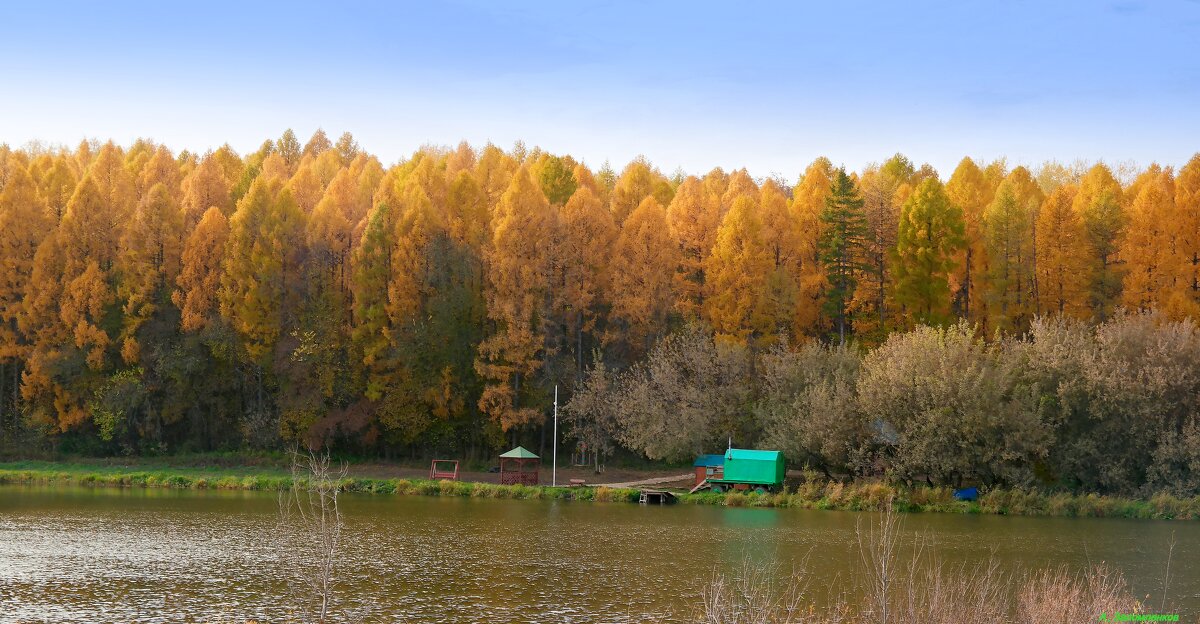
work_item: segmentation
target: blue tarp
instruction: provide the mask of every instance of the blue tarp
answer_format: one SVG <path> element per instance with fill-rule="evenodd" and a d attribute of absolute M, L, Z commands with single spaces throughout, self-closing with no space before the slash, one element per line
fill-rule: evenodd
<path fill-rule="evenodd" d="M 705 455 L 700 455 L 694 462 L 694 467 L 710 467 L 723 466 L 725 461 L 725 456 L 721 454 L 707 454 Z"/>
<path fill-rule="evenodd" d="M 965 488 L 954 491 L 954 495 L 955 499 L 965 501 L 975 501 L 978 497 L 978 489 L 974 487 Z"/>

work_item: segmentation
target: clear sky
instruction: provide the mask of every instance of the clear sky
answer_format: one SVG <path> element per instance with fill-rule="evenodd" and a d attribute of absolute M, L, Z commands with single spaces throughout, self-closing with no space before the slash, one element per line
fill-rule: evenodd
<path fill-rule="evenodd" d="M 617 168 L 642 153 L 667 173 L 747 166 L 754 175 L 777 173 L 791 179 L 817 155 L 856 169 L 901 151 L 917 162 L 930 162 L 946 177 L 961 156 L 1035 164 L 1047 159 L 1183 163 L 1200 148 L 1200 0 L 860 2 L 554 2 L 286 3 L 241 2 L 13 2 L 0 8 L 0 141 L 18 146 L 32 139 L 73 145 L 86 136 L 128 143 L 141 135 L 180 149 L 205 150 L 227 142 L 243 153 L 291 126 L 303 142 L 320 125 L 333 137 L 350 129 L 363 147 L 391 163 L 424 144 L 494 143 L 508 148 L 517 139 L 599 165 L 608 159 Z"/>

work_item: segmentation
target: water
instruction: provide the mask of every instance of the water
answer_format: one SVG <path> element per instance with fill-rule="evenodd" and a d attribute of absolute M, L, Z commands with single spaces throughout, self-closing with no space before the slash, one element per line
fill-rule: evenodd
<path fill-rule="evenodd" d="M 839 512 L 687 506 L 647 507 L 629 504 L 391 496 L 342 496 L 346 522 L 340 606 L 370 621 L 459 622 L 636 622 L 649 613 L 688 612 L 715 569 L 734 571 L 745 560 L 788 570 L 804 560 L 819 584 L 843 586 L 856 562 L 855 524 L 871 515 Z M 188 622 L 277 618 L 289 608 L 286 578 L 269 537 L 276 523 L 277 499 L 268 493 L 0 486 L 0 622 Z M 1061 565 L 1080 568 L 1104 560 L 1125 572 L 1138 596 L 1152 595 L 1155 610 L 1161 597 L 1168 544 L 1175 535 L 1169 601 L 1190 622 L 1200 611 L 1200 523 L 1103 519 L 1019 518 L 928 514 L 904 516 L 904 536 L 921 535 L 933 541 L 938 558 L 951 565 L 995 558 L 1009 570 L 1024 570 Z"/>

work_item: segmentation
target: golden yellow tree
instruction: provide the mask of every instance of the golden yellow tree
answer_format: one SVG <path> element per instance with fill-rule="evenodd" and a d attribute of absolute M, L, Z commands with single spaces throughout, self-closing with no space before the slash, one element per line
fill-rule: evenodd
<path fill-rule="evenodd" d="M 178 201 L 182 176 L 179 164 L 169 150 L 163 146 L 159 146 L 141 167 L 137 178 L 136 185 L 138 200 L 143 200 L 155 185 L 162 184 L 173 202 Z"/>
<path fill-rule="evenodd" d="M 729 212 L 738 198 L 747 197 L 757 202 L 759 191 L 759 187 L 745 168 L 732 172 L 728 178 L 724 191 L 721 196 L 721 212 L 722 216 Z"/>
<path fill-rule="evenodd" d="M 620 344 L 633 359 L 645 353 L 657 338 L 665 333 L 668 315 L 673 305 L 672 287 L 673 275 L 677 262 L 665 211 L 660 203 L 652 197 L 646 197 L 625 221 L 615 244 L 611 263 L 610 330 L 605 342 Z"/>
<path fill-rule="evenodd" d="M 1063 315 L 1086 319 L 1090 309 L 1088 291 L 1092 266 L 1088 258 L 1089 246 L 1081 218 L 1073 207 L 1074 197 L 1078 190 L 1075 185 L 1068 184 L 1059 187 L 1043 202 L 1037 218 L 1035 243 L 1037 250 L 1038 314 Z"/>
<path fill-rule="evenodd" d="M 315 206 L 306 225 L 306 240 L 314 260 L 329 283 L 344 293 L 348 292 L 350 283 L 348 267 L 349 256 L 356 243 L 354 234 L 357 223 L 362 217 L 358 214 L 358 198 L 357 185 L 348 169 L 343 168 L 336 175 Z M 307 169 L 302 167 L 297 176 Z"/>
<path fill-rule="evenodd" d="M 673 192 L 669 184 L 642 156 L 628 164 L 618 179 L 611 195 L 611 208 L 616 223 L 622 224 L 630 215 L 648 197 L 654 197 L 661 207 L 669 204 L 673 196 Z"/>
<path fill-rule="evenodd" d="M 91 177 L 103 201 L 121 223 L 130 217 L 136 205 L 137 197 L 134 175 L 124 165 L 120 148 L 109 142 L 102 147 L 88 169 L 88 177 Z"/>
<path fill-rule="evenodd" d="M 493 210 L 512 183 L 513 177 L 518 168 L 518 163 L 510 156 L 506 154 L 496 146 L 489 144 L 484 149 L 480 155 L 475 168 L 475 176 L 486 198 L 489 210 Z"/>
<path fill-rule="evenodd" d="M 316 160 L 313 156 L 305 155 L 301 160 L 294 175 L 288 180 L 286 187 L 291 193 L 301 211 L 307 215 L 311 214 L 322 197 L 325 190 L 323 183 L 316 169 Z"/>
<path fill-rule="evenodd" d="M 1024 329 L 1036 313 L 1036 242 L 1034 236 L 1036 215 L 1044 198 L 1039 187 L 1025 167 L 1016 167 L 1001 183 L 983 215 L 982 240 L 987 259 L 988 273 L 982 289 L 987 305 L 987 327 L 1011 331 Z"/>
<path fill-rule="evenodd" d="M 249 359 L 260 368 L 267 363 L 280 337 L 290 325 L 298 309 L 298 284 L 303 276 L 300 270 L 298 255 L 303 251 L 304 217 L 281 178 L 260 176 L 240 201 L 230 222 L 219 297 L 221 313 L 241 336 Z"/>
<path fill-rule="evenodd" d="M 571 196 L 561 212 L 561 243 L 557 251 L 561 257 L 562 275 L 561 297 L 565 308 L 565 324 L 572 343 L 577 378 L 582 378 L 585 364 L 585 335 L 593 335 L 600 315 L 600 304 L 606 294 L 609 264 L 617 231 L 612 215 L 589 186 L 580 186 Z"/>
<path fill-rule="evenodd" d="M 182 194 L 181 207 L 185 232 L 193 229 L 210 207 L 216 207 L 227 216 L 232 214 L 234 206 L 231 193 L 232 185 L 223 168 L 219 158 L 214 154 L 208 154 L 182 183 Z"/>
<path fill-rule="evenodd" d="M 987 279 L 991 276 L 988 263 L 991 258 L 985 240 L 984 213 L 993 200 L 995 187 L 973 160 L 968 157 L 962 159 L 946 184 L 946 193 L 950 200 L 963 211 L 965 225 L 966 245 L 958 262 L 959 268 L 951 279 L 951 289 L 955 296 L 957 312 L 961 316 L 974 323 L 985 325 L 988 318 L 986 293 L 988 289 Z"/>
<path fill-rule="evenodd" d="M 177 288 L 172 294 L 172 301 L 181 311 L 181 328 L 185 331 L 196 331 L 206 326 L 216 315 L 219 304 L 218 298 L 225 246 L 229 232 L 228 221 L 220 208 L 213 206 L 206 211 L 185 242 L 181 256 L 181 268 L 176 280 Z"/>
<path fill-rule="evenodd" d="M 1073 207 L 1082 220 L 1090 249 L 1090 273 L 1089 295 L 1092 312 L 1097 319 L 1104 319 L 1110 316 L 1120 296 L 1122 273 L 1117 256 L 1127 219 L 1121 187 L 1109 168 L 1103 164 L 1097 164 L 1085 174 L 1074 199 Z"/>
<path fill-rule="evenodd" d="M 533 421 L 539 414 L 538 409 L 526 406 L 522 400 L 522 387 L 541 367 L 545 354 L 545 331 L 542 325 L 548 318 L 552 236 L 556 226 L 554 211 L 525 168 L 520 168 L 514 176 L 508 189 L 501 198 L 494 217 L 492 242 L 487 265 L 487 315 L 494 328 L 480 346 L 475 370 L 488 382 L 479 400 L 479 408 L 500 424 L 504 430 Z"/>
<path fill-rule="evenodd" d="M 1179 172 L 1175 186 L 1175 201 L 1180 235 L 1177 265 L 1180 271 L 1177 296 L 1172 305 L 1174 312 L 1177 316 L 1187 315 L 1200 317 L 1200 153 L 1196 153 Z"/>
<path fill-rule="evenodd" d="M 32 179 L 20 164 L 10 161 L 6 166 L 0 164 L 0 361 L 27 357 L 27 344 L 18 329 L 18 318 L 33 275 L 35 252 L 51 232 L 54 225 Z"/>
<path fill-rule="evenodd" d="M 1171 170 L 1152 165 L 1143 177 L 1129 213 L 1128 234 L 1123 237 L 1119 255 L 1124 264 L 1125 271 L 1121 301 L 1128 308 L 1142 310 L 1165 309 L 1174 297 L 1178 278 L 1183 272 L 1178 264 L 1183 246 L 1182 233 L 1176 213 L 1174 179 Z"/>
<path fill-rule="evenodd" d="M 127 363 L 135 363 L 138 359 L 140 349 L 135 333 L 168 300 L 171 285 L 178 274 L 183 234 L 182 214 L 175 198 L 165 184 L 159 182 L 149 189 L 136 208 L 132 221 L 123 232 L 119 262 L 120 286 L 117 293 L 124 306 L 124 317 L 122 354 Z"/>
<path fill-rule="evenodd" d="M 40 195 L 46 203 L 46 208 L 54 224 L 58 224 L 66 210 L 66 206 L 74 192 L 78 181 L 76 174 L 65 156 L 55 158 L 53 164 L 38 183 Z"/>
<path fill-rule="evenodd" d="M 767 308 L 765 312 L 769 318 L 770 329 L 765 335 L 772 338 L 783 333 L 790 333 L 796 316 L 800 294 L 799 283 L 800 267 L 802 263 L 798 229 L 790 211 L 786 192 L 774 180 L 767 180 L 761 186 L 758 200 L 759 218 L 763 226 L 763 243 L 772 259 L 772 266 L 768 278 Z"/>
<path fill-rule="evenodd" d="M 744 344 L 772 335 L 773 327 L 769 313 L 769 280 L 773 267 L 771 255 L 764 241 L 763 226 L 757 215 L 757 205 L 751 197 L 741 196 L 735 200 L 731 209 L 725 216 L 717 233 L 716 242 L 706 264 L 708 294 L 705 304 L 705 316 L 709 324 L 717 334 Z"/>
<path fill-rule="evenodd" d="M 830 192 L 834 168 L 827 158 L 822 157 L 813 161 L 801 176 L 792 194 L 790 210 L 796 233 L 797 259 L 793 268 L 798 291 L 791 331 L 795 339 L 820 333 L 822 313 L 825 304 L 826 274 L 821 264 L 819 243 L 823 229 L 821 215 L 825 208 L 825 202 Z"/>
<path fill-rule="evenodd" d="M 679 187 L 666 213 L 671 235 L 678 251 L 678 263 L 674 275 L 675 309 L 686 319 L 700 319 L 705 297 L 705 263 L 716 240 L 716 233 L 721 223 L 719 196 L 705 192 L 701 181 L 690 176 Z"/>

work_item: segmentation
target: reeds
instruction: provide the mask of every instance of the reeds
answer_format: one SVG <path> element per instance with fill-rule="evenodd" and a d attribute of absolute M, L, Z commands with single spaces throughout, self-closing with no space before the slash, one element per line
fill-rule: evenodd
<path fill-rule="evenodd" d="M 891 504 L 874 525 L 858 528 L 857 567 L 853 578 L 833 581 L 823 601 L 815 589 L 805 561 L 788 576 L 779 575 L 778 567 L 750 565 L 747 561 L 732 577 L 717 572 L 703 589 L 701 605 L 689 620 L 706 624 L 893 624 L 915 622 L 927 624 L 988 624 L 1010 621 L 1062 624 L 1097 621 L 1103 613 L 1143 614 L 1144 606 L 1132 595 L 1121 573 L 1102 563 L 1075 575 L 1063 567 L 1022 575 L 1005 572 L 995 560 L 972 566 L 948 567 L 938 562 L 919 536 L 906 544 L 901 537 L 901 521 Z M 912 547 L 912 557 L 902 565 L 900 555 L 903 547 Z"/>

